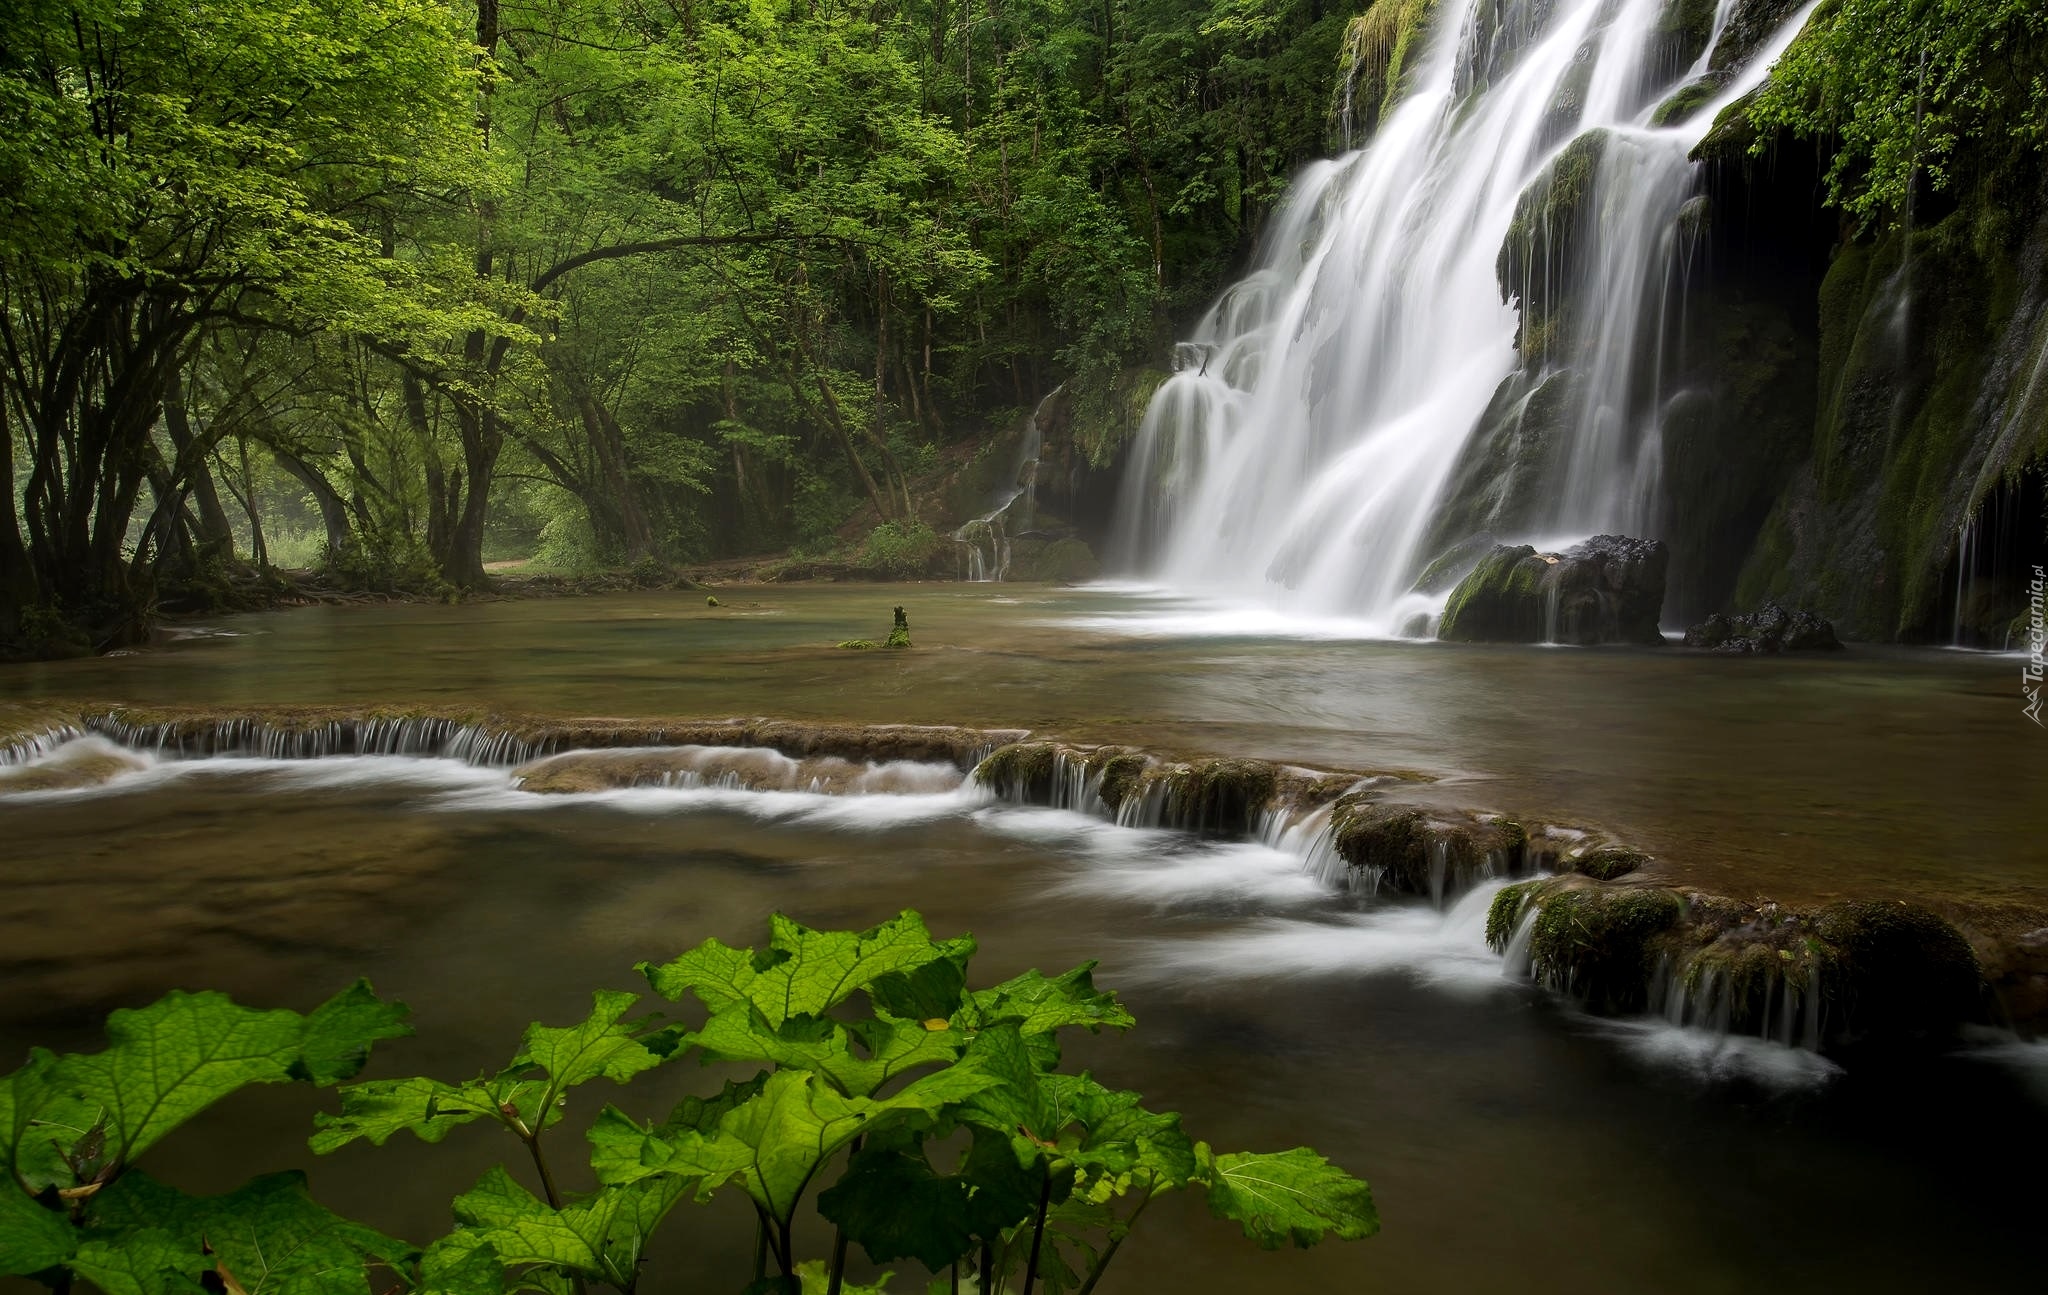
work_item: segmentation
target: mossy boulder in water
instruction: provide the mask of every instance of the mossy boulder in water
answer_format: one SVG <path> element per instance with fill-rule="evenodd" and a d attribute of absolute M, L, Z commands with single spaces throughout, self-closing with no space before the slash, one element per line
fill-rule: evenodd
<path fill-rule="evenodd" d="M 1587 645 L 1610 643 L 1661 644 L 1659 624 L 1669 552 L 1661 542 L 1616 536 L 1597 536 L 1557 554 L 1540 554 L 1530 546 L 1500 546 L 1480 562 L 1450 595 L 1437 635 L 1443 640 L 1473 642 L 1554 642 Z"/>
<path fill-rule="evenodd" d="M 1581 876 L 1561 876 L 1508 886 L 1493 901 L 1486 926 L 1490 945 L 1505 952 L 1526 928 L 1528 968 L 1537 979 L 1600 1012 L 1622 1014 L 1660 1009 L 1677 1021 L 1828 1049 L 1940 1041 L 1984 1014 L 1984 975 L 1971 944 L 1944 917 L 1899 901 L 1846 901 L 1807 911 L 1657 887 L 1602 884 Z"/>
<path fill-rule="evenodd" d="M 1199 762 L 1167 773 L 1166 818 L 1169 825 L 1190 830 L 1237 836 L 1250 835 L 1257 828 L 1259 816 L 1271 800 L 1280 780 L 1277 766 L 1261 760 L 1218 759 Z"/>
<path fill-rule="evenodd" d="M 1348 865 L 1368 877 L 1373 886 L 1440 901 L 1487 879 L 1514 875 L 1525 869 L 1528 832 L 1511 819 L 1457 810 L 1427 809 L 1376 802 L 1363 793 L 1341 797 L 1332 811 L 1333 846 Z"/>
<path fill-rule="evenodd" d="M 1754 614 L 1734 616 L 1715 614 L 1685 632 L 1685 645 L 1730 654 L 1773 654 L 1789 651 L 1817 651 L 1840 650 L 1842 645 L 1829 621 L 1805 610 L 1789 611 L 1774 602 L 1768 602 Z"/>

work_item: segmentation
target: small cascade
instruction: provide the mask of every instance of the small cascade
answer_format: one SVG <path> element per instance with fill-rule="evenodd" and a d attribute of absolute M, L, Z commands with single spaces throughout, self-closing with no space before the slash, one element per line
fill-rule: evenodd
<path fill-rule="evenodd" d="M 0 746 L 0 767 L 36 762 L 47 757 L 65 744 L 84 735 L 84 730 L 66 723 L 33 735 L 19 738 Z"/>
<path fill-rule="evenodd" d="M 136 723 L 112 715 L 89 718 L 87 728 L 130 748 L 178 757 L 242 755 L 283 761 L 366 755 L 436 757 L 489 767 L 518 765 L 548 753 L 555 746 L 547 740 L 529 741 L 509 731 L 443 717 L 338 718 L 307 725 L 279 724 L 251 717 L 184 723 Z"/>
<path fill-rule="evenodd" d="M 1662 1017 L 1674 1026 L 1702 1029 L 1725 1036 L 1745 1036 L 1817 1053 L 1821 1048 L 1823 991 L 1820 968 L 1811 968 L 1799 979 L 1781 972 L 1740 983 L 1727 969 L 1715 966 L 1694 967 L 1690 975 L 1667 957 L 1660 960 L 1650 986 L 1650 1003 L 1661 1006 Z"/>
<path fill-rule="evenodd" d="M 1064 384 L 1047 395 L 1028 417 L 1014 463 L 993 509 L 963 524 L 951 536 L 961 546 L 965 564 L 964 577 L 971 582 L 1000 582 L 1006 578 L 1011 562 L 1011 540 L 1036 526 L 1036 489 L 1043 444 L 1041 420 L 1052 403 L 1064 393 Z"/>
<path fill-rule="evenodd" d="M 1976 554 L 1977 514 L 1973 511 L 1966 515 L 1958 534 L 1956 547 L 1957 569 L 1950 647 L 1970 646 L 1965 642 L 1964 625 L 1969 587 L 1975 583 L 1973 570 Z"/>
<path fill-rule="evenodd" d="M 685 746 L 571 751 L 518 766 L 511 778 L 516 789 L 539 793 L 575 793 L 655 787 L 679 790 L 716 790 L 758 792 L 795 792 L 835 796 L 945 794 L 960 789 L 965 778 L 952 764 L 911 761 L 862 762 L 835 756 L 793 757 L 767 747 Z"/>

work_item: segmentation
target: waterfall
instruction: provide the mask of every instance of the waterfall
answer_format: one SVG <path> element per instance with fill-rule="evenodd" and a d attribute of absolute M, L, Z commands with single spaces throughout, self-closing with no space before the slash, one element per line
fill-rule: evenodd
<path fill-rule="evenodd" d="M 999 492 L 999 498 L 992 510 L 961 525 L 951 537 L 961 545 L 966 564 L 965 578 L 974 582 L 999 582 L 1005 579 L 1010 564 L 1011 540 L 1036 524 L 1036 488 L 1043 443 L 1041 420 L 1049 406 L 1064 394 L 1064 384 L 1047 395 L 1028 417 L 1014 462 Z"/>
<path fill-rule="evenodd" d="M 1639 535 L 1655 526 L 1664 358 L 1699 220 L 1691 152 L 1722 108 L 1752 90 L 1810 13 L 1802 9 L 1736 73 L 1710 67 L 1738 0 L 1720 0 L 1705 47 L 1682 66 L 1670 55 L 1669 0 L 1445 0 L 1403 96 L 1364 149 L 1306 168 L 1272 223 L 1258 268 L 1222 295 L 1177 354 L 1177 370 L 1152 399 L 1133 447 L 1115 552 L 1124 567 L 1167 585 L 1369 620 L 1387 631 L 1440 608 L 1445 592 L 1415 593 L 1410 584 L 1435 550 L 1482 532 L 1545 541 L 1606 531 Z M 1521 424 L 1540 406 L 1550 421 L 1527 452 L 1474 454 L 1482 424 Z M 1652 124 L 1674 92 L 1689 87 L 1704 103 L 1675 125 Z M 1443 534 L 1453 477 L 1473 479 L 1462 520 Z"/>

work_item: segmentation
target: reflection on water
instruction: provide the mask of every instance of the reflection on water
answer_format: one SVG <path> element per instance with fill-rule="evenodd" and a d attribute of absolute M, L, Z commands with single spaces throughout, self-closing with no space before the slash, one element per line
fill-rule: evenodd
<path fill-rule="evenodd" d="M 1329 766 L 1419 769 L 1444 778 L 1431 794 L 1517 813 L 1600 826 L 1681 865 L 1685 877 L 1726 893 L 1807 902 L 1840 896 L 1927 893 L 2048 903 L 2048 849 L 2036 813 L 2048 799 L 2048 749 L 2021 716 L 2010 661 L 1965 654 L 1860 648 L 1824 659 L 1727 659 L 1668 650 L 1537 650 L 1300 637 L 1298 626 L 1245 624 L 1236 613 L 1129 590 L 1038 590 L 947 584 L 903 586 L 732 587 L 716 610 L 681 592 L 441 606 L 303 609 L 224 619 L 213 627 L 236 637 L 191 639 L 132 657 L 0 668 L 8 697 L 232 705 L 437 703 L 558 714 L 776 717 L 1028 727 L 1046 733 L 1198 752 L 1239 753 Z M 896 604 L 909 609 L 915 650 L 847 653 L 829 645 L 856 635 L 880 637 Z"/>
<path fill-rule="evenodd" d="M 306 1009 L 359 972 L 415 1007 L 421 1037 L 380 1049 L 373 1073 L 461 1077 L 503 1062 L 529 1018 L 580 1018 L 593 986 L 634 986 L 633 961 L 668 956 L 709 936 L 752 945 L 775 908 L 820 927 L 864 926 L 917 906 L 936 932 L 978 936 L 977 979 L 1101 958 L 1100 983 L 1121 988 L 1142 1025 L 1127 1039 L 1079 1038 L 1071 1055 L 1113 1084 L 1139 1089 L 1219 1146 L 1280 1147 L 1309 1142 L 1373 1181 L 1386 1221 L 1382 1237 L 1356 1245 L 1260 1255 L 1185 1200 L 1162 1204 L 1136 1236 L 1109 1291 L 1722 1292 L 1775 1288 L 1872 1291 L 2029 1289 L 2036 1201 L 1981 1163 L 2048 1140 L 2048 1112 L 2007 1065 L 1939 1059 L 1901 1071 L 1773 1073 L 1801 1063 L 1782 1049 L 1684 1051 L 1665 1035 L 1618 1047 L 1613 1024 L 1577 1021 L 1503 975 L 1478 942 L 1481 895 L 1446 912 L 1337 895 L 1304 876 L 1297 855 L 994 803 L 970 790 L 857 797 L 672 787 L 544 797 L 513 790 L 507 773 L 441 761 L 370 757 L 294 763 L 247 760 L 160 763 L 102 791 L 21 797 L 0 805 L 12 883 L 0 895 L 0 1056 L 17 1059 L 28 1042 L 91 1047 L 100 1013 L 175 985 L 223 987 L 248 1001 Z M 315 1193 L 335 1207 L 423 1241 L 447 1228 L 446 1201 L 509 1149 L 478 1128 L 431 1148 L 404 1141 L 312 1162 Z M 310 1113 L 332 1097 L 278 1088 L 248 1093 L 164 1143 L 154 1165 L 192 1189 L 222 1189 L 257 1169 L 304 1162 Z M 685 1211 L 652 1270 L 704 1274 L 707 1289 L 736 1288 L 751 1256 L 745 1217 Z M 716 1079 L 686 1062 L 622 1093 L 637 1114 Z M 579 1090 L 577 1118 L 620 1091 Z"/>

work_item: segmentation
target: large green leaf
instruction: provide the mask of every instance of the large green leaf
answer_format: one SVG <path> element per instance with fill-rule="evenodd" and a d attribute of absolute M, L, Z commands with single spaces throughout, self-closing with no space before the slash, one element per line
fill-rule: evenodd
<path fill-rule="evenodd" d="M 876 1263 L 913 1258 L 935 1273 L 970 1250 L 977 1235 L 968 1206 L 972 1187 L 963 1177 L 938 1174 L 926 1158 L 921 1136 L 903 1130 L 869 1139 L 851 1159 L 846 1173 L 817 1199 L 818 1213 L 836 1225 Z"/>
<path fill-rule="evenodd" d="M 361 1138 L 380 1146 L 397 1132 L 410 1131 L 427 1143 L 439 1143 L 452 1129 L 488 1117 L 538 1133 L 563 1118 L 559 1097 L 567 1089 L 602 1077 L 621 1084 L 665 1061 L 674 1051 L 681 1037 L 650 1018 L 624 1019 L 639 997 L 620 991 L 597 991 L 593 996 L 593 1011 L 583 1022 L 567 1027 L 530 1026 L 513 1064 L 495 1076 L 482 1076 L 457 1086 L 421 1077 L 361 1083 L 341 1089 L 341 1114 L 318 1113 L 309 1146 L 322 1155 Z"/>
<path fill-rule="evenodd" d="M 495 1253 L 500 1264 L 514 1268 L 535 1266 L 583 1275 L 623 1287 L 633 1282 L 648 1238 L 673 1206 L 690 1193 L 694 1183 L 686 1177 L 660 1176 L 621 1186 L 608 1186 L 587 1198 L 553 1209 L 514 1183 L 502 1168 L 493 1168 L 476 1187 L 455 1201 L 456 1213 Z"/>
<path fill-rule="evenodd" d="M 62 1213 L 43 1206 L 10 1182 L 0 1181 L 0 1275 L 29 1275 L 57 1265 L 69 1257 L 77 1245 L 77 1237 Z"/>
<path fill-rule="evenodd" d="M 960 1007 L 965 989 L 968 965 L 977 949 L 976 940 L 965 936 L 939 942 L 939 957 L 921 965 L 879 976 L 868 986 L 868 998 L 879 1013 L 914 1021 L 951 1018 Z"/>
<path fill-rule="evenodd" d="M 1246 1236 L 1269 1250 L 1288 1243 L 1304 1248 L 1330 1235 L 1349 1240 L 1369 1236 L 1378 1230 L 1378 1222 L 1369 1187 L 1305 1147 L 1279 1153 L 1234 1153 L 1216 1157 L 1205 1143 L 1196 1144 L 1197 1179 L 1207 1183 L 1209 1209 L 1218 1216 L 1241 1223 Z"/>
<path fill-rule="evenodd" d="M 328 1084 L 358 1071 L 373 1042 L 406 1033 L 404 1006 L 377 1001 L 366 982 L 359 982 L 309 1015 L 244 1008 L 218 993 L 172 993 L 146 1007 L 113 1012 L 107 1020 L 108 1047 L 102 1052 L 59 1057 L 38 1050 L 27 1065 L 0 1085 L 0 1128 L 7 1130 L 9 1168 L 32 1187 L 105 1181 L 190 1117 L 247 1084 L 305 1080 Z"/>
<path fill-rule="evenodd" d="M 354 1077 L 367 1062 L 371 1045 L 378 1041 L 409 1036 L 414 1032 L 408 1021 L 410 1011 L 403 1003 L 389 1002 L 377 998 L 368 980 L 361 980 L 319 1007 L 305 1018 L 301 1037 L 299 1058 L 293 1069 L 293 1076 L 326 1087 Z"/>
<path fill-rule="evenodd" d="M 887 1099 L 849 1098 L 807 1071 L 783 1070 L 766 1077 L 759 1092 L 721 1115 L 714 1130 L 646 1130 L 636 1165 L 622 1136 L 607 1136 L 602 1167 L 616 1182 L 633 1181 L 651 1174 L 675 1174 L 700 1179 L 702 1193 L 734 1181 L 771 1217 L 785 1220 L 823 1162 L 859 1135 L 882 1132 L 908 1121 L 936 1119 L 994 1081 L 974 1069 L 958 1066 L 919 1079 Z"/>
<path fill-rule="evenodd" d="M 941 1017 L 927 1021 L 878 1016 L 846 1025 L 827 1017 L 793 1017 L 775 1027 L 752 1004 L 736 1004 L 715 1013 L 692 1038 L 707 1060 L 759 1061 L 817 1072 L 849 1096 L 870 1096 L 890 1080 L 924 1066 L 951 1064 L 957 1057 L 965 1037 L 947 1026 Z"/>
<path fill-rule="evenodd" d="M 427 1143 L 440 1143 L 452 1129 L 483 1118 L 504 1119 L 508 1107 L 516 1119 L 541 1119 L 547 1083 L 506 1074 L 455 1085 L 420 1077 L 355 1084 L 341 1089 L 341 1114 L 317 1113 L 309 1147 L 318 1154 L 327 1154 L 360 1138 L 379 1146 L 396 1133 L 408 1130 Z"/>
<path fill-rule="evenodd" d="M 136 1240 L 128 1271 L 137 1277 L 145 1266 L 136 1255 L 166 1257 L 175 1272 L 190 1275 L 190 1256 L 206 1252 L 206 1266 L 224 1268 L 248 1293 L 288 1292 L 292 1295 L 363 1295 L 373 1263 L 405 1268 L 417 1254 L 414 1247 L 332 1213 L 309 1197 L 302 1173 L 280 1173 L 257 1178 L 238 1190 L 216 1197 L 192 1197 L 139 1172 L 129 1172 L 93 1197 L 91 1237 L 110 1248 L 82 1252 L 74 1267 L 96 1262 Z"/>
<path fill-rule="evenodd" d="M 6 1137 L 5 1160 L 16 1181 L 35 1192 L 96 1180 L 101 1169 L 106 1166 L 105 1112 L 99 1106 L 87 1104 L 66 1087 L 62 1073 L 63 1059 L 45 1049 L 33 1049 L 24 1067 L 0 1080 L 0 1133 Z"/>
<path fill-rule="evenodd" d="M 1033 1058 L 1040 1069 L 1049 1070 L 1058 1066 L 1060 1054 L 1055 1035 L 1057 1030 L 1070 1027 L 1127 1029 L 1136 1022 L 1112 992 L 1096 989 L 1091 978 L 1095 963 L 1089 962 L 1051 979 L 1034 969 L 990 989 L 969 992 L 951 1019 L 958 1029 L 976 1030 L 1005 1021 L 1014 1021 L 1030 1046 Z"/>
<path fill-rule="evenodd" d="M 663 966 L 642 963 L 638 967 L 658 993 L 673 1000 L 691 992 L 716 1014 L 741 1003 L 751 1004 L 774 1029 L 795 1017 L 818 1016 L 884 977 L 897 977 L 957 953 L 956 949 L 933 942 L 919 915 L 908 911 L 866 932 L 820 932 L 778 914 L 772 918 L 769 948 L 759 953 L 734 949 L 713 939 Z"/>
<path fill-rule="evenodd" d="M 673 1054 L 678 1038 L 673 1032 L 656 1029 L 651 1018 L 628 1021 L 623 1017 L 639 1001 L 636 994 L 619 991 L 596 991 L 591 1015 L 576 1026 L 555 1029 L 534 1024 L 527 1031 L 523 1049 L 513 1068 L 528 1064 L 541 1070 L 556 1093 L 600 1077 L 620 1084 L 660 1064 Z"/>
<path fill-rule="evenodd" d="M 215 1262 L 207 1257 L 197 1241 L 157 1227 L 129 1231 L 115 1240 L 90 1240 L 81 1245 L 68 1267 L 108 1295 L 187 1295 L 201 1289 L 198 1275 L 215 1270 Z"/>

